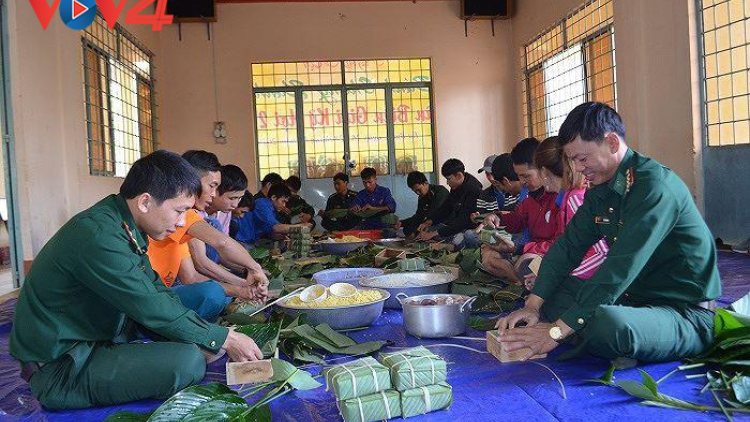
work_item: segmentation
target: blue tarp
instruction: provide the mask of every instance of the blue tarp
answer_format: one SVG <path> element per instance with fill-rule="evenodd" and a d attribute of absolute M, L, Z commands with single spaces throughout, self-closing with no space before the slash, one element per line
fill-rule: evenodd
<path fill-rule="evenodd" d="M 556 351 L 548 358 L 536 361 L 547 366 L 557 374 L 565 385 L 567 399 L 562 398 L 562 389 L 554 377 L 547 369 L 534 363 L 501 363 L 489 354 L 436 345 L 447 343 L 462 345 L 484 351 L 486 342 L 467 340 L 419 340 L 406 334 L 402 327 L 400 311 L 386 311 L 373 327 L 349 334 L 358 341 L 387 339 L 394 342 L 394 347 L 426 345 L 449 362 L 448 382 L 453 386 L 454 403 L 450 409 L 408 419 L 415 422 L 426 421 L 435 422 L 464 420 L 505 422 L 527 420 L 536 422 L 553 421 L 655 421 L 659 420 L 700 422 L 726 420 L 721 413 L 698 413 L 643 406 L 619 389 L 601 385 L 583 384 L 584 380 L 598 377 L 607 369 L 609 362 L 593 357 L 581 357 L 566 361 L 556 361 L 555 357 L 564 350 Z M 158 406 L 160 401 L 148 400 L 120 406 L 74 411 L 56 412 L 43 410 L 31 395 L 27 383 L 20 379 L 18 365 L 8 354 L 7 348 L 11 325 L 7 321 L 0 328 L 0 420 L 52 422 L 65 421 L 100 421 L 118 410 L 149 411 Z M 287 421 L 340 421 L 334 396 L 323 388 L 311 391 L 293 392 L 272 403 L 273 421 Z M 706 380 L 687 380 L 683 371 L 673 375 L 659 385 L 660 392 L 686 400 L 714 406 L 710 393 L 698 393 Z M 750 285 L 750 277 L 735 277 L 722 275 L 736 293 L 723 299 L 728 302 L 747 292 Z M 677 367 L 678 362 L 638 365 L 657 380 Z M 750 267 L 750 256 L 723 256 L 723 264 L 731 263 L 732 270 L 748 273 Z M 206 382 L 224 382 L 224 359 L 210 365 Z M 616 372 L 616 379 L 641 379 L 636 368 Z M 484 332 L 470 330 L 465 336 L 484 337 Z M 750 420 L 750 416 L 735 415 L 734 420 Z M 7 312 L 7 305 L 0 308 L 0 317 Z M 320 372 L 318 367 L 305 368 L 314 373 Z M 702 373 L 697 369 L 687 373 Z"/>

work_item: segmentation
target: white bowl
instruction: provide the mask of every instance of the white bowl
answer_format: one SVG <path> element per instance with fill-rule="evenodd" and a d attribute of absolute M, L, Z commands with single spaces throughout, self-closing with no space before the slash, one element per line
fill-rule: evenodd
<path fill-rule="evenodd" d="M 311 303 L 319 302 L 325 300 L 328 292 L 326 287 L 319 284 L 317 284 L 306 288 L 301 292 L 299 297 L 302 302 Z"/>
<path fill-rule="evenodd" d="M 358 289 L 354 285 L 347 283 L 335 283 L 329 287 L 329 290 L 332 295 L 343 298 L 347 298 L 356 295 Z"/>

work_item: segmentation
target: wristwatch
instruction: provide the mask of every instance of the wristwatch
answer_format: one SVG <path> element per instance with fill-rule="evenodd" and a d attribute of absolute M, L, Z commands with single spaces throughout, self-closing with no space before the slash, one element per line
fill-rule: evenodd
<path fill-rule="evenodd" d="M 561 328 L 555 325 L 551 329 L 550 327 L 549 334 L 550 336 L 554 341 L 559 342 L 563 339 L 563 333 Z"/>

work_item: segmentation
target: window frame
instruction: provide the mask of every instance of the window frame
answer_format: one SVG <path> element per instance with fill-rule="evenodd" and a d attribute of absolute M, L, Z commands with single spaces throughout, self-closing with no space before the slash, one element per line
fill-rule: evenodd
<path fill-rule="evenodd" d="M 591 43 L 606 34 L 611 38 L 612 71 L 613 77 L 612 85 L 613 89 L 613 108 L 617 109 L 618 100 L 617 89 L 615 29 L 613 17 L 611 23 L 606 23 L 610 17 L 597 24 L 598 28 L 582 36 L 578 35 L 572 42 L 568 38 L 568 20 L 595 2 L 597 0 L 587 0 L 564 17 L 534 37 L 522 46 L 523 80 L 524 102 L 523 106 L 525 122 L 525 136 L 532 137 L 540 136 L 534 129 L 543 124 L 545 128 L 545 136 L 552 136 L 547 125 L 551 119 L 547 114 L 550 106 L 547 102 L 549 94 L 545 91 L 543 95 L 544 106 L 540 110 L 532 109 L 532 77 L 539 77 L 535 73 L 541 75 L 542 86 L 546 81 L 544 71 L 545 63 L 570 49 L 577 44 L 581 44 L 583 84 L 584 88 L 585 101 L 593 101 L 595 89 L 591 84 L 594 80 L 589 68 L 593 63 L 591 55 Z M 528 47 L 559 28 L 562 41 L 558 48 L 548 57 L 543 58 L 529 67 L 529 58 Z M 541 112 L 545 113 L 543 122 L 535 122 L 533 118 Z"/>
<path fill-rule="evenodd" d="M 746 56 L 746 69 L 738 71 L 731 69 L 733 63 L 732 50 L 741 46 L 732 47 L 732 39 L 731 28 L 734 23 L 744 22 L 747 31 L 750 24 L 750 18 L 747 14 L 747 7 L 743 1 L 746 16 L 742 19 L 733 22 L 729 1 L 721 3 L 727 5 L 727 14 L 728 22 L 725 26 L 717 24 L 714 17 L 713 28 L 708 31 L 714 31 L 714 37 L 717 37 L 716 33 L 719 29 L 728 28 L 728 36 L 729 49 L 707 53 L 705 42 L 706 32 L 705 28 L 703 0 L 694 0 L 695 10 L 696 38 L 698 53 L 698 74 L 700 82 L 699 97 L 700 97 L 701 139 L 702 147 L 708 149 L 745 148 L 750 147 L 750 142 L 737 143 L 736 136 L 736 124 L 747 122 L 750 126 L 750 116 L 742 119 L 735 119 L 734 114 L 736 110 L 734 100 L 738 97 L 750 97 L 750 66 L 747 62 L 748 57 Z M 730 87 L 734 89 L 734 74 L 746 73 L 746 84 L 747 92 L 738 96 L 733 93 L 727 97 L 722 97 L 720 93 L 719 80 L 724 76 L 730 76 Z M 709 100 L 708 95 L 709 76 L 707 70 L 707 55 L 716 56 L 716 74 L 709 78 L 717 80 L 717 95 L 715 99 Z M 721 121 L 721 100 L 732 100 L 732 119 L 726 123 Z M 728 73 L 722 74 L 719 69 L 720 67 L 718 55 L 725 51 L 729 52 L 730 59 L 730 69 Z M 721 128 L 722 124 L 732 124 L 732 143 L 722 144 Z M 718 123 L 710 124 L 709 102 L 716 103 L 719 115 Z M 711 145 L 710 140 L 710 126 L 717 126 L 719 135 L 718 143 Z M 746 54 L 750 55 L 750 38 L 747 32 L 745 41 Z M 707 7 L 717 7 L 714 3 Z"/>
<path fill-rule="evenodd" d="M 430 111 L 430 129 L 432 161 L 432 171 L 422 171 L 430 174 L 436 171 L 437 155 L 436 121 L 432 66 L 432 59 L 428 57 L 414 58 L 362 59 L 315 60 L 278 62 L 253 62 L 250 66 L 250 73 L 256 160 L 258 180 L 262 177 L 259 142 L 259 135 L 257 101 L 256 94 L 293 93 L 294 97 L 298 163 L 295 173 L 303 180 L 322 180 L 328 177 L 308 177 L 306 160 L 307 158 L 304 115 L 304 101 L 303 96 L 305 92 L 322 91 L 340 91 L 342 115 L 347 117 L 342 119 L 345 158 L 342 171 L 352 176 L 354 170 L 347 165 L 347 161 L 351 156 L 348 115 L 348 91 L 365 91 L 381 89 L 385 91 L 386 136 L 388 152 L 388 173 L 378 176 L 396 176 L 409 174 L 397 172 L 395 140 L 395 129 L 393 111 L 393 89 L 423 88 L 428 90 Z M 258 87 L 252 86 L 253 75 L 252 70 L 253 65 L 301 63 L 314 63 L 316 62 L 340 62 L 342 84 L 307 85 L 280 87 Z M 421 82 L 395 82 L 347 83 L 345 62 L 352 62 L 376 60 L 409 60 L 424 59 L 430 60 L 430 80 Z"/>
<path fill-rule="evenodd" d="M 119 99 L 125 104 L 134 108 L 137 120 L 127 119 L 138 127 L 137 143 L 141 157 L 158 149 L 157 111 L 154 64 L 155 54 L 118 23 L 111 30 L 99 13 L 93 25 L 104 25 L 102 29 L 115 39 L 116 46 L 111 52 L 93 41 L 88 37 L 96 39 L 95 34 L 83 31 L 81 36 L 84 92 L 85 120 L 87 131 L 87 156 L 90 176 L 118 177 L 122 178 L 126 175 L 117 175 L 117 164 L 125 165 L 129 169 L 133 162 L 118 163 L 116 158 L 117 148 L 124 148 L 127 152 L 130 148 L 118 146 L 115 140 L 116 130 L 113 114 L 113 95 L 110 84 L 116 83 L 124 88 L 124 83 L 113 80 L 112 65 L 119 66 L 128 72 L 132 72 L 135 80 L 135 104 L 127 104 L 125 99 Z M 100 68 L 94 72 L 97 77 L 106 79 L 106 86 L 100 86 L 97 95 L 106 96 L 106 104 L 102 103 L 98 112 L 101 128 L 94 128 L 93 114 L 95 105 L 90 100 L 93 86 L 90 80 L 91 64 L 87 54 L 90 49 L 98 59 L 95 67 L 101 67 L 101 58 L 106 64 L 104 71 Z M 122 47 L 124 38 L 144 57 L 148 59 L 149 70 L 147 75 L 132 62 L 123 58 Z M 147 123 L 140 121 L 140 116 L 146 112 L 141 108 L 140 83 L 145 84 L 149 90 L 150 118 Z M 97 130 L 103 138 L 101 142 L 102 153 L 96 157 L 92 144 L 97 141 L 92 137 Z M 149 127 L 151 136 L 149 148 L 144 149 L 144 141 L 139 129 L 144 125 Z"/>

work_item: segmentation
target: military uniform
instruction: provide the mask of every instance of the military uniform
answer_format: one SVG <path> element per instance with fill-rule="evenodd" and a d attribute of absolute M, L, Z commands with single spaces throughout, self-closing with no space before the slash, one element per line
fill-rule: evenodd
<path fill-rule="evenodd" d="M 674 172 L 654 160 L 628 150 L 613 179 L 589 190 L 582 205 L 564 232 L 544 258 L 539 275 L 532 292 L 546 300 L 541 310 L 543 319 L 551 322 L 560 319 L 583 336 L 583 346 L 593 354 L 607 358 L 623 356 L 646 361 L 661 361 L 685 358 L 701 354 L 712 341 L 713 315 L 706 303 L 720 296 L 721 285 L 716 263 L 717 257 L 712 237 L 685 184 Z M 581 261 L 587 250 L 601 238 L 605 238 L 610 247 L 609 256 L 591 280 L 582 281 L 568 275 Z"/>
<path fill-rule="evenodd" d="M 322 226 L 329 231 L 341 231 L 350 230 L 355 227 L 362 219 L 350 214 L 342 218 L 332 219 L 324 216 L 322 220 Z M 325 210 L 328 211 L 338 209 L 349 209 L 354 205 L 354 201 L 358 193 L 349 189 L 344 197 L 337 192 L 336 192 L 328 197 Z"/>
<path fill-rule="evenodd" d="M 74 217 L 55 234 L 39 253 L 21 291 L 16 307 L 9 352 L 21 362 L 24 375 L 30 378 L 32 392 L 45 407 L 60 409 L 107 405 L 153 397 L 164 398 L 204 378 L 206 361 L 198 347 L 215 353 L 219 351 L 229 333 L 226 328 L 208 323 L 183 306 L 173 292 L 166 288 L 152 268 L 146 253 L 148 243 L 146 235 L 139 231 L 123 197 L 113 194 Z M 163 340 L 145 344 L 127 343 L 135 338 L 136 328 L 153 334 L 153 338 Z"/>

